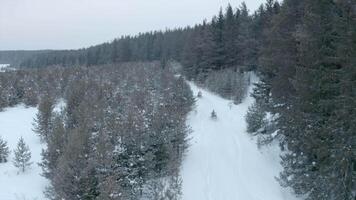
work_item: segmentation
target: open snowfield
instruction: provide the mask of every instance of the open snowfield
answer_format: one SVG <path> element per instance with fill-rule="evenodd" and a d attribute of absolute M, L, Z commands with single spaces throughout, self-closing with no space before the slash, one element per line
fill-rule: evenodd
<path fill-rule="evenodd" d="M 44 188 L 48 185 L 48 181 L 40 175 L 42 170 L 37 164 L 41 161 L 41 156 L 42 146 L 39 139 L 32 130 L 33 117 L 34 118 L 38 109 L 34 108 L 25 108 L 22 104 L 13 108 L 6 109 L 0 113 L 0 136 L 7 141 L 11 152 L 9 162 L 0 165 L 0 200 L 41 200 L 45 199 L 43 193 Z M 31 150 L 32 156 L 31 160 L 33 163 L 30 169 L 24 173 L 18 173 L 18 169 L 14 167 L 12 160 L 14 155 L 13 151 L 16 147 L 18 140 L 22 136 Z"/>
<path fill-rule="evenodd" d="M 252 97 L 247 97 L 240 105 L 229 106 L 229 101 L 222 98 L 198 87 L 194 84 L 190 83 L 193 93 L 196 94 L 201 90 L 203 97 L 197 100 L 196 109 L 191 112 L 188 121 L 193 131 L 191 135 L 190 146 L 183 162 L 182 170 L 183 188 L 183 200 L 295 200 L 296 198 L 286 189 L 281 187 L 275 178 L 282 169 L 279 156 L 280 152 L 277 145 L 272 145 L 258 150 L 255 139 L 246 133 L 246 123 L 244 117 L 248 108 L 254 101 Z M 212 120 L 210 117 L 213 108 L 216 112 L 218 117 L 216 121 Z M 252 87 L 249 88 L 251 93 Z"/>

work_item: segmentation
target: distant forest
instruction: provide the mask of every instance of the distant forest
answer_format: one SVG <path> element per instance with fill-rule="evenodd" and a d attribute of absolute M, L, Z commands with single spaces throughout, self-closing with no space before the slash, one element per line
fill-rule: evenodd
<path fill-rule="evenodd" d="M 23 61 L 29 59 L 42 53 L 50 52 L 47 50 L 29 51 L 22 50 L 20 51 L 0 51 L 0 64 L 9 64 L 13 66 L 20 66 Z"/>
<path fill-rule="evenodd" d="M 245 4 L 237 8 L 228 7 L 220 12 L 210 20 L 195 26 L 172 30 L 144 33 L 133 36 L 124 36 L 110 42 L 84 49 L 76 50 L 41 52 L 29 57 L 24 56 L 16 61 L 23 68 L 34 68 L 52 66 L 91 66 L 132 61 L 159 61 L 163 68 L 168 61 L 175 60 L 183 65 L 183 74 L 190 80 L 205 83 L 211 73 L 229 70 L 241 73 L 251 70 L 256 71 L 261 79 L 252 95 L 256 98 L 256 103 L 249 113 L 249 122 L 258 124 L 249 131 L 264 138 L 279 139 L 282 149 L 286 150 L 282 158 L 283 171 L 278 179 L 283 186 L 293 188 L 297 194 L 306 196 L 308 200 L 356 200 L 356 194 L 356 2 L 352 0 L 285 0 L 281 3 L 274 0 L 268 0 L 258 10 L 250 15 Z M 267 114 L 273 115 L 273 120 L 266 123 L 263 116 Z"/>
<path fill-rule="evenodd" d="M 261 43 L 262 33 L 263 27 L 267 25 L 260 19 L 265 18 L 270 18 L 281 6 L 272 4 L 273 8 L 263 6 L 252 16 L 249 15 L 246 5 L 242 4 L 240 8 L 234 10 L 230 5 L 225 12 L 221 10 L 218 16 L 216 16 L 210 21 L 195 26 L 172 30 L 141 33 L 135 36 L 124 36 L 113 41 L 85 49 L 38 52 L 31 56 L 24 54 L 22 58 L 18 54 L 15 64 L 20 63 L 20 67 L 39 67 L 59 65 L 63 66 L 76 66 L 83 65 L 90 66 L 121 62 L 138 61 L 158 61 L 165 62 L 169 60 L 175 60 L 180 62 L 185 65 L 190 78 L 194 77 L 205 72 L 238 66 L 249 67 L 257 66 L 258 51 Z"/>

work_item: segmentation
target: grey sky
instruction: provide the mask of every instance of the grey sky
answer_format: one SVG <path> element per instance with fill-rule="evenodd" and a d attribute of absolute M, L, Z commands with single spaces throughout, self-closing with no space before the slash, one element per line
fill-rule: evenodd
<path fill-rule="evenodd" d="M 238 6 L 243 0 L 235 0 L 231 1 L 227 0 L 0 0 L 0 50 L 29 49 L 68 49 L 85 47 L 108 41 L 122 35 L 130 35 L 153 30 L 163 30 L 167 28 L 182 27 L 199 23 L 205 18 L 209 19 L 216 14 L 221 6 L 224 7 L 230 2 L 234 7 Z M 255 10 L 264 0 L 244 0 L 251 11 Z"/>

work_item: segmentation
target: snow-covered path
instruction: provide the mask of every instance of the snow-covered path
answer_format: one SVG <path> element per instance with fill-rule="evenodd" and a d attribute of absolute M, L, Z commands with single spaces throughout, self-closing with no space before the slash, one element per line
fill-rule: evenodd
<path fill-rule="evenodd" d="M 0 163 L 0 200 L 43 200 L 44 199 L 43 191 L 48 184 L 48 180 L 40 175 L 42 171 L 38 164 L 41 160 L 41 153 L 43 146 L 40 142 L 39 138 L 33 133 L 32 128 L 33 128 L 32 123 L 37 111 L 37 108 L 26 108 L 21 105 L 15 107 L 6 109 L 0 113 L 0 136 L 7 142 L 11 152 L 8 163 Z M 12 160 L 14 155 L 13 151 L 16 147 L 18 141 L 21 136 L 25 139 L 24 140 L 31 150 L 32 156 L 31 160 L 33 163 L 30 169 L 24 173 L 18 173 L 18 169 L 13 166 Z"/>
<path fill-rule="evenodd" d="M 197 100 L 196 109 L 190 113 L 188 120 L 188 125 L 190 125 L 193 131 L 191 135 L 190 146 L 184 159 L 181 173 L 183 181 L 183 200 L 290 200 L 295 199 L 291 193 L 279 185 L 275 178 L 281 170 L 278 145 L 272 145 L 259 150 L 254 139 L 246 133 L 246 123 L 244 117 L 247 111 L 248 107 L 253 101 L 253 97 L 247 97 L 241 104 L 230 107 L 228 101 L 198 87 L 194 83 L 189 83 L 194 94 L 202 90 L 203 97 Z M 214 108 L 219 118 L 215 121 L 210 118 L 211 113 Z"/>

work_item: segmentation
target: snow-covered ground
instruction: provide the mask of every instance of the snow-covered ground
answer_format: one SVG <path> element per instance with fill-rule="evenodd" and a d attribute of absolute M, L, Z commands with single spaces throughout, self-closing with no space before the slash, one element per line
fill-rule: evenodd
<path fill-rule="evenodd" d="M 9 162 L 0 164 L 0 200 L 43 200 L 44 199 L 43 191 L 48 184 L 48 180 L 40 175 L 42 171 L 38 164 L 41 160 L 41 153 L 43 146 L 37 136 L 32 130 L 33 126 L 32 127 L 33 120 L 36 114 L 37 110 L 36 108 L 26 108 L 22 105 L 20 105 L 15 107 L 6 109 L 0 113 L 0 136 L 7 141 L 11 152 Z M 12 162 L 13 158 L 13 151 L 16 147 L 18 140 L 22 136 L 29 147 L 31 151 L 32 155 L 31 161 L 33 162 L 32 166 L 24 173 L 18 173 L 18 169 L 14 167 Z"/>
<path fill-rule="evenodd" d="M 256 140 L 246 133 L 246 123 L 244 117 L 250 104 L 255 100 L 250 96 L 245 99 L 242 104 L 231 106 L 230 102 L 220 97 L 198 87 L 194 83 L 189 83 L 194 94 L 201 90 L 203 97 L 197 100 L 196 109 L 190 113 L 188 120 L 188 125 L 190 125 L 193 131 L 191 135 L 190 146 L 184 159 L 181 173 L 183 181 L 183 200 L 292 200 L 296 199 L 289 190 L 281 187 L 275 177 L 277 177 L 282 168 L 280 164 L 280 151 L 277 145 L 272 145 L 258 150 Z M 210 118 L 213 109 L 216 111 L 218 119 L 215 121 Z M 252 92 L 252 86 L 248 91 Z"/>
<path fill-rule="evenodd" d="M 8 64 L 0 64 L 0 72 L 4 72 L 10 65 Z"/>

